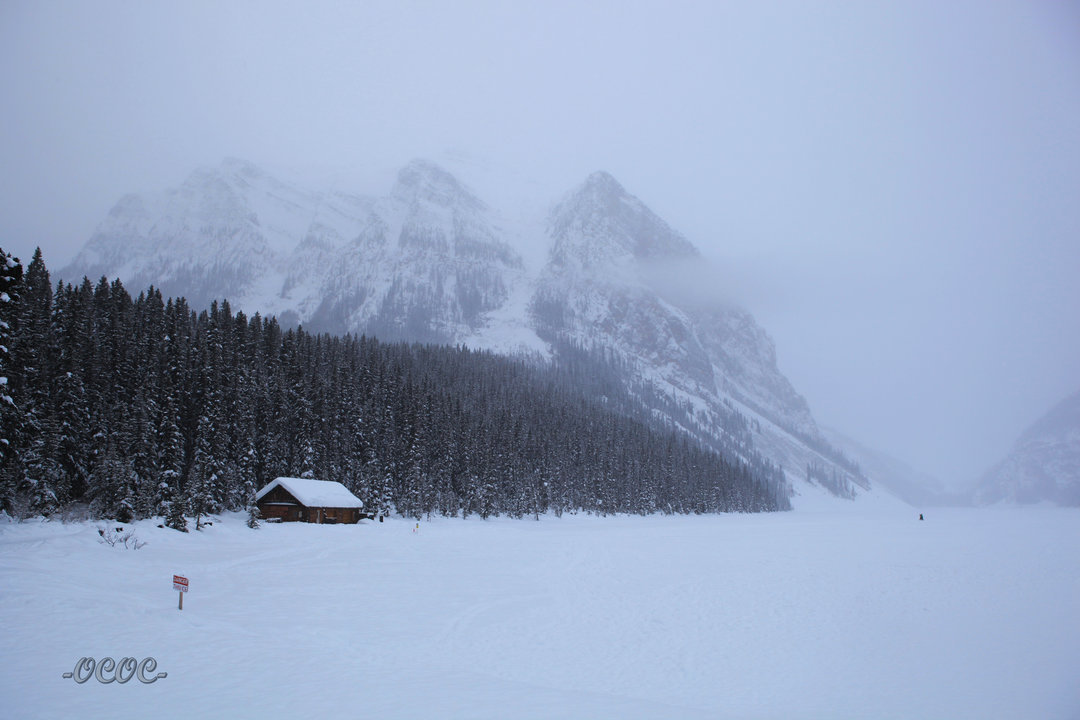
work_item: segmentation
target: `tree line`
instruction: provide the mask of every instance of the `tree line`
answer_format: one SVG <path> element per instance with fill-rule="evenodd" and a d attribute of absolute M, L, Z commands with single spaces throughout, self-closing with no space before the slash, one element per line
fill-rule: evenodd
<path fill-rule="evenodd" d="M 303 476 L 342 482 L 374 512 L 410 516 L 538 516 L 544 512 L 655 513 L 757 512 L 790 509 L 782 471 L 757 457 L 727 456 L 658 421 L 617 382 L 618 367 L 599 353 L 567 348 L 562 362 L 542 363 L 457 347 L 382 342 L 366 336 L 335 337 L 282 328 L 274 318 L 233 312 L 226 300 L 198 313 L 181 298 L 165 298 L 152 287 L 133 298 L 118 280 L 52 285 L 39 249 L 26 267 L 4 252 L 0 265 L 0 449 L 0 509 L 12 516 L 50 515 L 78 505 L 94 516 L 124 521 L 159 515 L 181 530 L 189 517 L 251 507 L 256 491 L 277 476 Z"/>

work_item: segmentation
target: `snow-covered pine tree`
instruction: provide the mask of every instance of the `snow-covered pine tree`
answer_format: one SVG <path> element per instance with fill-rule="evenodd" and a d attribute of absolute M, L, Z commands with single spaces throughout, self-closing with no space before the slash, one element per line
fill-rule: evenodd
<path fill-rule="evenodd" d="M 203 525 L 203 517 L 209 514 L 209 509 L 212 504 L 209 492 L 209 484 L 207 474 L 208 469 L 206 464 L 196 461 L 192 468 L 188 481 L 185 495 L 190 514 L 195 518 L 195 530 L 201 530 Z"/>
<path fill-rule="evenodd" d="M 256 454 L 254 440 L 249 436 L 246 441 L 246 445 L 237 464 L 238 485 L 241 489 L 243 500 L 243 506 L 248 513 L 247 526 L 253 529 L 259 527 L 260 512 L 255 499 L 257 492 L 256 467 Z"/>
<path fill-rule="evenodd" d="M 189 512 L 194 516 L 197 530 L 202 530 L 202 517 L 213 512 L 216 503 L 212 495 L 214 471 L 210 437 L 212 430 L 209 420 L 204 415 L 199 421 L 193 461 L 186 484 L 186 497 Z"/>
<path fill-rule="evenodd" d="M 20 451 L 24 475 L 20 482 L 28 498 L 31 512 L 47 516 L 57 509 L 62 501 L 55 471 L 55 424 L 52 413 L 50 380 L 56 353 L 52 324 L 53 288 L 39 247 L 24 274 L 16 323 L 18 331 L 9 348 L 13 365 L 18 368 L 18 382 L 11 390 L 22 416 Z"/>
<path fill-rule="evenodd" d="M 165 513 L 165 526 L 183 532 L 188 532 L 187 523 L 185 515 L 186 503 L 183 493 L 176 486 L 172 486 L 163 480 L 161 488 Z"/>
<path fill-rule="evenodd" d="M 107 443 L 104 451 L 100 453 L 90 478 L 90 488 L 91 508 L 95 515 L 117 520 L 121 522 L 130 522 L 136 519 L 136 477 L 130 462 L 122 454 L 111 439 Z"/>
<path fill-rule="evenodd" d="M 248 528 L 256 529 L 260 527 L 259 521 L 261 518 L 260 510 L 254 500 L 254 495 L 247 508 L 247 517 L 246 524 Z"/>
<path fill-rule="evenodd" d="M 304 443 L 300 456 L 299 473 L 299 478 L 314 479 L 316 475 L 316 454 L 313 442 L 308 441 Z"/>
<path fill-rule="evenodd" d="M 23 269 L 19 260 L 0 248 L 0 512 L 13 513 L 18 479 L 21 469 L 17 465 L 14 455 L 22 425 L 19 409 L 10 393 L 11 360 L 9 349 L 12 340 L 23 274 Z"/>

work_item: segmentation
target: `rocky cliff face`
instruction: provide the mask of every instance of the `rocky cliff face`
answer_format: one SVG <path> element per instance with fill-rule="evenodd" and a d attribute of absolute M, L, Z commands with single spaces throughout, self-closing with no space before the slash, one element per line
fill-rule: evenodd
<path fill-rule="evenodd" d="M 805 401 L 777 369 L 774 343 L 746 310 L 724 304 L 688 300 L 678 289 L 681 268 L 699 267 L 703 261 L 694 246 L 606 173 L 594 173 L 558 203 L 543 223 L 523 234 L 548 244 L 546 260 L 539 268 L 526 268 L 498 213 L 442 167 L 418 160 L 403 168 L 386 197 L 367 197 L 313 190 L 276 179 L 247 162 L 227 161 L 218 167 L 195 172 L 181 187 L 158 196 L 129 196 L 121 199 L 62 277 L 71 282 L 84 275 L 118 277 L 134 291 L 152 283 L 168 295 L 185 295 L 195 308 L 221 298 L 250 313 L 276 314 L 285 324 L 301 323 L 311 330 L 373 334 L 381 338 L 458 343 L 505 352 L 523 348 L 553 358 L 553 348 L 566 344 L 602 351 L 625 368 L 626 379 L 683 411 L 672 422 L 701 437 L 718 439 L 746 454 L 759 452 L 799 479 L 808 465 L 835 468 L 843 487 L 869 486 L 864 478 L 822 439 Z M 656 282 L 658 269 L 668 281 Z"/>
<path fill-rule="evenodd" d="M 978 504 L 988 504 L 998 502 L 1030 503 L 1046 501 L 1061 505 L 1080 506 L 1080 391 L 1063 401 L 1025 431 L 1017 441 L 1009 454 L 983 477 L 975 493 L 975 499 Z"/>

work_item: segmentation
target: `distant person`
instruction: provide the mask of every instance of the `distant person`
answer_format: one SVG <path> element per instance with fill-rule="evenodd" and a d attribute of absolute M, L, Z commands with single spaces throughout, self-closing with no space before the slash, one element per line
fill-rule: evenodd
<path fill-rule="evenodd" d="M 924 519 L 923 515 L 924 514 L 920 513 L 919 518 L 920 521 L 923 521 Z"/>

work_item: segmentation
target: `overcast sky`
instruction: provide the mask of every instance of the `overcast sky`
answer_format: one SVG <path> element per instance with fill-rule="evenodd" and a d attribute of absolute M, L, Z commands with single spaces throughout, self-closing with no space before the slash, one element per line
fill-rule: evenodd
<path fill-rule="evenodd" d="M 593 170 L 606 169 L 717 262 L 719 282 L 731 286 L 777 342 L 780 367 L 809 401 L 817 419 L 956 484 L 970 481 L 1003 455 L 1024 426 L 1080 385 L 1080 6 L 1073 2 L 941 2 L 535 2 L 60 2 L 0 1 L 0 245 L 26 258 L 40 244 L 52 269 L 67 263 L 121 194 L 176 186 L 193 168 L 233 156 L 284 167 L 341 168 L 362 179 L 368 169 L 456 150 L 475 153 L 567 190 Z"/>

